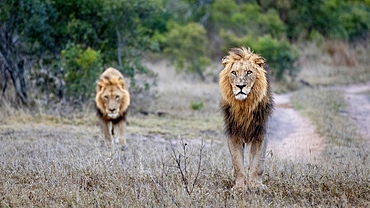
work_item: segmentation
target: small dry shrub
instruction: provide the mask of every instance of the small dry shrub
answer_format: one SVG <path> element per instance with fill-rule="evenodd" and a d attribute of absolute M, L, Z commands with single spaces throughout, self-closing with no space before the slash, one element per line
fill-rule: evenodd
<path fill-rule="evenodd" d="M 329 40 L 325 42 L 324 42 L 322 46 L 326 53 L 328 53 L 332 59 L 332 63 L 336 66 L 342 66 L 353 67 L 357 65 L 357 60 L 355 56 L 351 51 L 350 48 L 347 43 L 344 42 L 339 40 Z"/>

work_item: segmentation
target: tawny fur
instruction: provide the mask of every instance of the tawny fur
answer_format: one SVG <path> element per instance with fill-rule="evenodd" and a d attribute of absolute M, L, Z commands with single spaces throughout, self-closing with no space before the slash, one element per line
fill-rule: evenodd
<path fill-rule="evenodd" d="M 104 134 L 106 146 L 110 148 L 112 144 L 118 141 L 122 148 L 126 147 L 126 140 L 124 136 L 124 125 L 126 118 L 127 113 L 130 103 L 130 95 L 123 76 L 119 71 L 113 68 L 108 68 L 102 73 L 100 77 L 97 81 L 95 102 L 96 104 L 97 114 Z"/>
<path fill-rule="evenodd" d="M 247 180 L 251 186 L 264 186 L 262 183 L 262 175 L 264 170 L 263 165 L 267 142 L 265 138 L 266 126 L 268 118 L 272 112 L 273 108 L 273 100 L 267 75 L 265 68 L 265 59 L 258 55 L 253 53 L 250 49 L 242 48 L 233 48 L 228 51 L 228 56 L 224 57 L 222 61 L 224 68 L 219 75 L 219 82 L 222 96 L 221 103 L 221 110 L 224 116 L 225 132 L 228 137 L 228 144 L 233 163 L 236 180 L 235 188 L 245 188 Z M 244 100 L 237 100 L 232 89 L 237 88 L 235 82 L 249 77 L 242 74 L 249 71 L 253 76 L 250 92 Z M 244 147 L 247 143 L 251 148 L 249 158 L 249 181 L 246 177 L 243 166 L 244 154 Z"/>

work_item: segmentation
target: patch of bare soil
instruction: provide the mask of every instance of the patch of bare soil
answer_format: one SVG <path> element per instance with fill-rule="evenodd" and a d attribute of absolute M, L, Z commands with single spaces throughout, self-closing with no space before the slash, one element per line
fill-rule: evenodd
<path fill-rule="evenodd" d="M 363 138 L 367 139 L 370 144 L 370 82 L 368 82 L 364 84 L 359 84 L 344 86 L 337 87 L 337 89 L 343 91 L 345 98 L 347 102 L 347 107 L 346 112 L 351 119 L 356 123 L 359 129 L 359 133 L 362 134 Z"/>
<path fill-rule="evenodd" d="M 289 160 L 296 160 L 306 162 L 314 162 L 319 156 L 325 146 L 324 139 L 315 132 L 315 127 L 310 120 L 300 115 L 297 111 L 292 108 L 290 101 L 290 94 L 282 94 L 280 95 L 275 95 L 275 110 L 269 123 L 268 134 L 267 134 L 269 142 L 267 151 L 276 157 Z"/>

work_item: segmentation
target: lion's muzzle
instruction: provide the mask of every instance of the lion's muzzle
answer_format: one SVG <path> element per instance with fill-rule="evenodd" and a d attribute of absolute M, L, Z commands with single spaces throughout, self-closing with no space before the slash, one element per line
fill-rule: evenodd
<path fill-rule="evenodd" d="M 109 113 L 107 114 L 108 116 L 109 117 L 113 119 L 115 119 L 120 115 L 118 113 Z"/>
<path fill-rule="evenodd" d="M 251 91 L 250 88 L 247 88 L 246 85 L 242 84 L 244 85 L 236 85 L 236 86 L 233 90 L 233 91 L 235 95 L 235 99 L 239 100 L 240 101 L 245 100 L 247 97 L 250 91 Z"/>

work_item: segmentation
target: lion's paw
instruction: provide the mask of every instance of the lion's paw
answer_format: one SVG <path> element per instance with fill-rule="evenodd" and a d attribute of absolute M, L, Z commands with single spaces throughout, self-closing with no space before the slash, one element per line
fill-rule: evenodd
<path fill-rule="evenodd" d="M 258 192 L 263 191 L 267 191 L 268 189 L 266 185 L 265 185 L 261 182 L 257 182 L 253 183 L 249 183 L 249 186 L 248 187 L 250 191 Z"/>
<path fill-rule="evenodd" d="M 123 151 L 124 151 L 128 150 L 128 146 L 127 145 L 123 145 L 119 148 Z"/>

